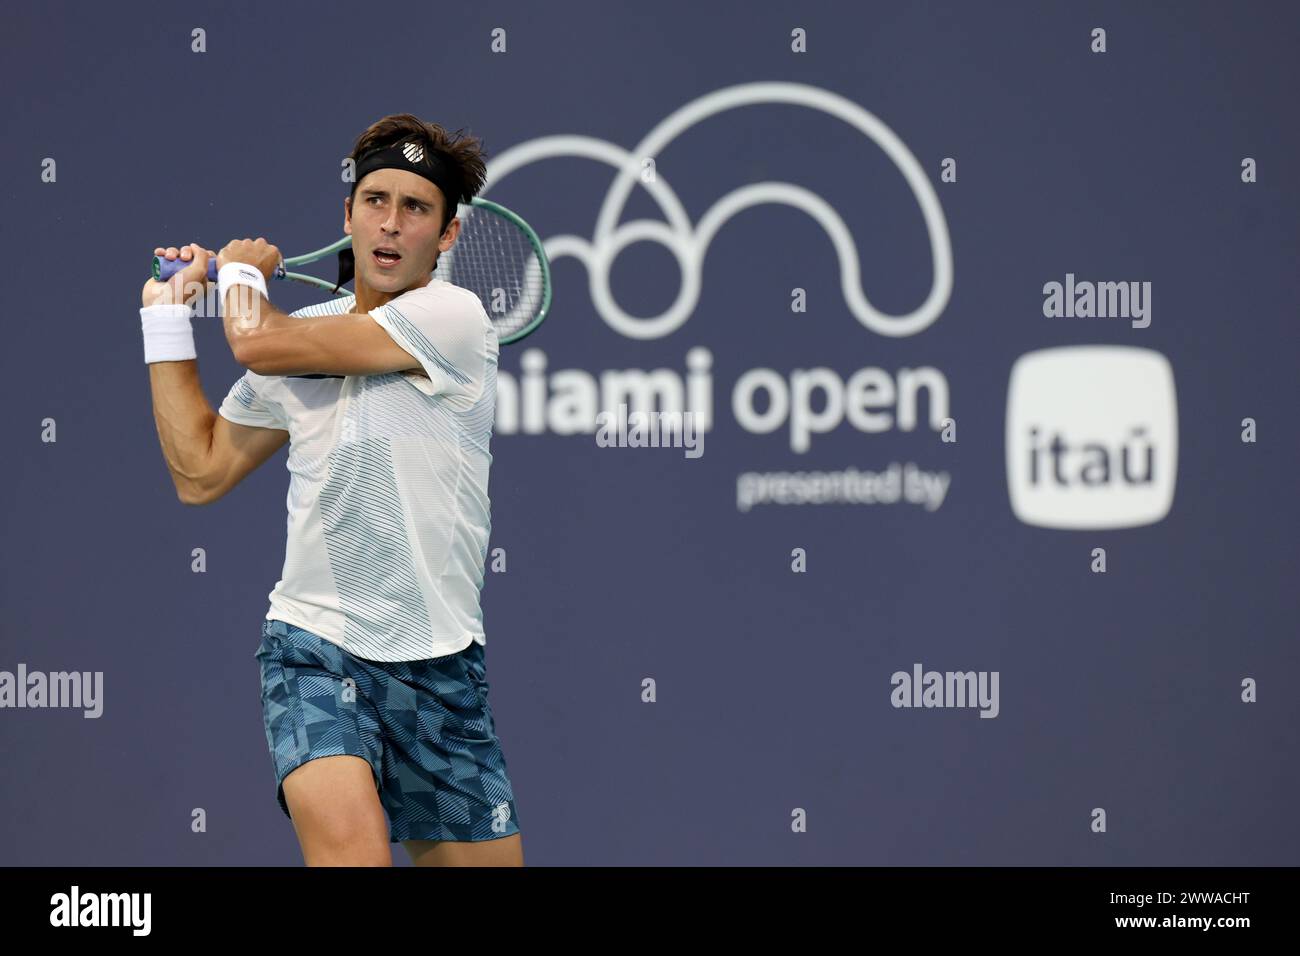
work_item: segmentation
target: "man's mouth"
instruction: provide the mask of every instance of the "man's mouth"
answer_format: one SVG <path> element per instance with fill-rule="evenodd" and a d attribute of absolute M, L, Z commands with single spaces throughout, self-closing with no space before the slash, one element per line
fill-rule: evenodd
<path fill-rule="evenodd" d="M 376 249 L 373 253 L 373 257 L 378 264 L 384 267 L 391 267 L 401 260 L 401 255 L 395 251 L 390 249 Z"/>

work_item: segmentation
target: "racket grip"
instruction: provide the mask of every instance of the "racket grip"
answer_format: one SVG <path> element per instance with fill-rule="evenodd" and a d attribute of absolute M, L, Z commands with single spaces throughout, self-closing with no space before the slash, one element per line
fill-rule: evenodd
<path fill-rule="evenodd" d="M 191 263 L 179 258 L 172 260 L 162 256 L 153 256 L 152 272 L 154 279 L 164 282 Z M 210 256 L 208 262 L 208 281 L 215 283 L 218 279 L 217 256 Z M 281 279 L 285 278 L 286 272 L 283 260 L 281 260 L 273 274 L 274 278 Z"/>
<path fill-rule="evenodd" d="M 191 261 L 186 261 L 179 258 L 170 260 L 162 256 L 153 257 L 152 273 L 154 278 L 159 281 L 165 282 L 178 272 L 189 265 Z M 217 264 L 215 256 L 210 256 L 208 262 L 208 281 L 217 282 Z"/>

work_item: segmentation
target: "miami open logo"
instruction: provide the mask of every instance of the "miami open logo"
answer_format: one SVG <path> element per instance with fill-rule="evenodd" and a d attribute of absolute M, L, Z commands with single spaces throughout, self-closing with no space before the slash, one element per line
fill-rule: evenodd
<path fill-rule="evenodd" d="M 921 165 L 899 137 L 877 117 L 845 97 L 810 85 L 783 82 L 754 82 L 724 88 L 692 101 L 663 119 L 631 150 L 592 136 L 554 135 L 533 139 L 504 151 L 488 163 L 485 193 L 514 171 L 542 160 L 565 157 L 593 160 L 614 167 L 618 172 L 602 203 L 592 236 L 560 235 L 544 239 L 545 252 L 552 261 L 570 255 L 587 268 L 591 301 L 601 318 L 624 337 L 653 340 L 668 335 L 687 322 L 700 299 L 703 259 L 712 239 L 728 220 L 749 207 L 767 203 L 785 204 L 804 211 L 824 229 L 838 258 L 841 290 L 847 307 L 864 327 L 884 336 L 901 337 L 918 333 L 938 319 L 950 297 L 953 279 L 951 242 L 940 202 Z M 693 224 L 662 172 L 647 176 L 642 173 L 671 142 L 697 124 L 724 111 L 762 104 L 792 104 L 824 112 L 858 129 L 886 153 L 911 188 L 927 227 L 932 260 L 932 286 L 925 300 L 912 312 L 893 316 L 874 308 L 861 287 L 859 260 L 852 233 L 836 210 L 817 193 L 794 183 L 771 181 L 746 185 L 722 196 Z M 640 240 L 660 243 L 676 258 L 681 280 L 676 300 L 659 316 L 635 317 L 622 310 L 609 287 L 610 267 L 623 249 Z M 633 188 L 643 184 L 663 214 L 665 221 L 641 219 L 618 223 Z"/>

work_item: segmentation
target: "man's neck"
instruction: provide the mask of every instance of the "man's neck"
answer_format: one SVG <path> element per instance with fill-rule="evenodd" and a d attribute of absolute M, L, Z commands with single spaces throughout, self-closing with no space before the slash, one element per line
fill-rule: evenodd
<path fill-rule="evenodd" d="M 355 298 L 354 313 L 362 314 L 367 313 L 384 305 L 405 292 L 428 285 L 432 280 L 432 273 L 425 280 L 397 293 L 384 292 L 372 289 L 366 284 L 360 275 L 355 276 L 354 280 Z"/>

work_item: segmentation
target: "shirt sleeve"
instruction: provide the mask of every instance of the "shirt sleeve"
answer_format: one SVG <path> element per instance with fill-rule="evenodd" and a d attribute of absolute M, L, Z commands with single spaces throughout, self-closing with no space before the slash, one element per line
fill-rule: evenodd
<path fill-rule="evenodd" d="M 249 371 L 236 381 L 219 408 L 219 414 L 234 423 L 249 426 L 287 430 L 288 424 L 278 403 L 267 399 L 259 389 L 259 383 L 265 391 L 265 379 Z"/>
<path fill-rule="evenodd" d="M 408 381 L 425 394 L 462 397 L 470 402 L 478 400 L 484 387 L 488 353 L 495 332 L 480 301 L 473 293 L 455 286 L 431 285 L 406 292 L 369 313 L 397 344 L 416 358 L 428 377 L 405 372 Z"/>

